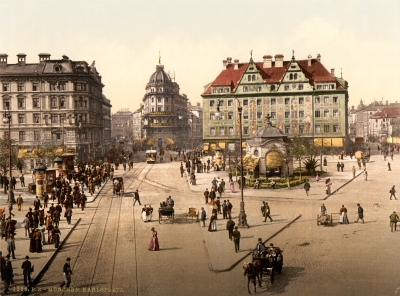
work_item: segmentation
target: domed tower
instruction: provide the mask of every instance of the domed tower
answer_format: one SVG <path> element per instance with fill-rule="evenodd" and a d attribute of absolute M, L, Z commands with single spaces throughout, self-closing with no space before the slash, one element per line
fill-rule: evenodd
<path fill-rule="evenodd" d="M 147 148 L 188 148 L 190 145 L 190 127 L 189 123 L 190 117 L 187 107 L 188 99 L 185 94 L 179 94 L 179 86 L 170 75 L 165 72 L 164 65 L 158 64 L 155 71 L 150 77 L 149 81 L 146 86 L 146 92 L 143 98 L 143 121 L 144 137 L 148 138 L 144 143 Z"/>

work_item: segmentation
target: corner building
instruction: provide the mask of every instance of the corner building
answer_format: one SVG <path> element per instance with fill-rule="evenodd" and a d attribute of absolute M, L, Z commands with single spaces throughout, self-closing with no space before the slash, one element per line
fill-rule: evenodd
<path fill-rule="evenodd" d="M 203 146 L 205 151 L 212 152 L 218 146 L 223 149 L 233 149 L 239 141 L 239 133 L 238 102 L 242 107 L 242 128 L 243 140 L 242 147 L 246 146 L 245 142 L 261 128 L 267 125 L 267 116 L 271 116 L 271 123 L 290 138 L 296 136 L 308 138 L 314 141 L 314 145 L 330 147 L 344 147 L 347 128 L 348 83 L 342 78 L 336 77 L 334 69 L 329 72 L 322 64 L 320 54 L 314 60 L 310 54 L 306 60 L 296 60 L 294 54 L 290 61 L 285 61 L 283 55 L 277 54 L 274 58 L 270 55 L 265 55 L 262 62 L 254 62 L 251 57 L 249 63 L 241 63 L 237 60 L 227 59 L 223 61 L 223 68 L 220 74 L 205 89 L 202 95 L 204 112 L 203 125 Z M 218 119 L 215 115 L 218 105 L 221 113 Z"/>

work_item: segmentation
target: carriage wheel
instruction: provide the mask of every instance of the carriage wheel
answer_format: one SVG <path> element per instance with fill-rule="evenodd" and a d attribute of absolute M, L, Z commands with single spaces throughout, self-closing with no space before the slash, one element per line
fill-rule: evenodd
<path fill-rule="evenodd" d="M 317 224 L 319 227 L 320 223 L 320 219 L 319 221 L 320 216 L 318 213 L 317 218 Z"/>
<path fill-rule="evenodd" d="M 330 224 L 332 227 L 333 223 L 333 217 L 331 213 L 330 218 Z"/>

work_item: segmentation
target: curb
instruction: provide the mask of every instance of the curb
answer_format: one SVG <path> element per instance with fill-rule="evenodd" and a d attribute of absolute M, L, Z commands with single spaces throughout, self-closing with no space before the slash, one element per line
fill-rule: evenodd
<path fill-rule="evenodd" d="M 330 194 L 328 195 L 324 198 L 321 200 L 325 200 L 329 197 L 335 193 L 339 191 L 339 189 L 340 189 L 345 186 L 349 183 L 353 181 L 356 178 L 362 174 L 362 172 L 360 172 L 360 173 L 353 178 L 352 178 L 348 181 L 335 190 Z"/>
<path fill-rule="evenodd" d="M 110 180 L 108 179 L 107 178 L 107 183 L 106 181 L 102 187 L 101 187 L 96 195 L 91 201 L 87 201 L 86 203 L 91 203 L 95 201 L 98 196 L 101 192 L 102 190 L 108 182 Z"/>
<path fill-rule="evenodd" d="M 226 272 L 230 271 L 240 263 L 247 257 L 252 254 L 253 250 L 251 251 L 250 251 L 240 259 L 234 263 L 234 264 L 227 268 L 222 270 L 215 270 L 211 268 L 210 267 L 210 271 L 212 271 L 216 273 Z M 263 243 L 265 243 L 267 242 L 276 236 L 292 224 L 300 218 L 301 218 L 302 215 L 300 213 L 299 215 L 283 227 L 265 240 Z"/>

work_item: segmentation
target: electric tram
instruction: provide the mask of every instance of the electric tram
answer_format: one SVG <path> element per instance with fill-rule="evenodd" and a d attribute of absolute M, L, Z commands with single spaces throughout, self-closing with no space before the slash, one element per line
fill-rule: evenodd
<path fill-rule="evenodd" d="M 146 162 L 148 163 L 152 163 L 153 165 L 156 161 L 157 155 L 157 151 L 155 150 L 146 150 Z"/>

